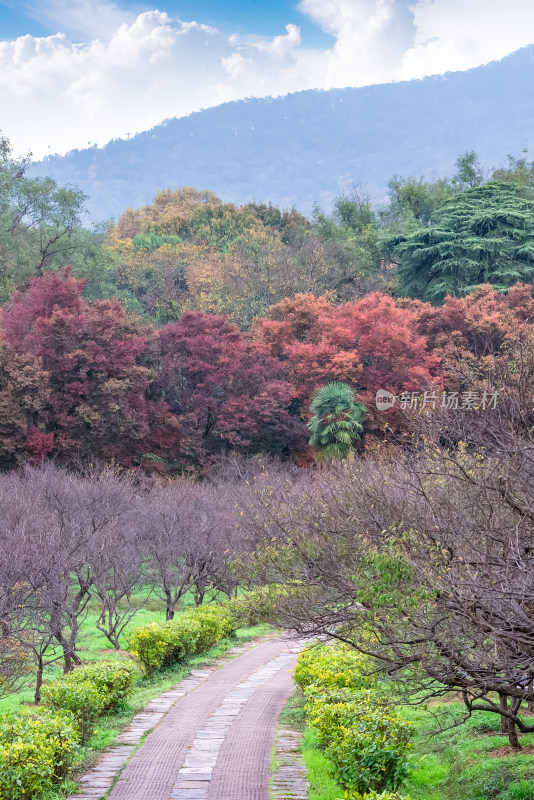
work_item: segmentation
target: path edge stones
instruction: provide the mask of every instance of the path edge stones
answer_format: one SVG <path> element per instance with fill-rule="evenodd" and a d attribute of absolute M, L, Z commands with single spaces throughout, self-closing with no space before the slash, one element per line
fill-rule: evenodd
<path fill-rule="evenodd" d="M 290 728 L 286 724 L 277 729 L 274 745 L 274 759 L 276 767 L 271 776 L 270 787 L 270 800 L 308 800 L 309 784 L 307 777 L 307 771 L 302 752 L 303 732 Z"/>

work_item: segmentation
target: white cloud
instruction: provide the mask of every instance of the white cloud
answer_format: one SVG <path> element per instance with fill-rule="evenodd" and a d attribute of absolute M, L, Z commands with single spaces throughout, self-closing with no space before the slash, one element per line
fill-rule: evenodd
<path fill-rule="evenodd" d="M 248 70 L 253 66 L 253 60 L 245 58 L 240 52 L 234 52 L 230 56 L 221 58 L 223 66 L 230 77 L 234 80 L 238 80 L 241 76 L 246 75 Z"/>
<path fill-rule="evenodd" d="M 254 46 L 261 52 L 266 53 L 274 58 L 283 58 L 294 53 L 294 51 L 301 43 L 300 28 L 294 24 L 288 24 L 286 27 L 287 34 L 276 36 L 270 40 L 260 41 Z"/>
<path fill-rule="evenodd" d="M 502 57 L 527 44 L 534 42 L 534 4 L 528 0 L 442 0 L 419 0 L 414 5 L 414 19 L 417 31 L 416 45 L 405 53 L 399 75 L 402 80 L 457 69 L 467 69 Z"/>
<path fill-rule="evenodd" d="M 247 96 L 275 95 L 303 89 L 354 86 L 422 76 L 452 69 L 465 69 L 504 55 L 530 42 L 534 25 L 534 4 L 529 0 L 417 0 L 300 0 L 299 9 L 334 38 L 333 46 L 320 50 L 304 46 L 298 26 L 288 23 L 285 33 L 274 37 L 230 36 L 195 22 L 182 22 L 156 10 L 130 16 L 109 0 L 32 0 L 33 11 L 50 22 L 64 20 L 63 32 L 47 37 L 24 36 L 14 41 L 0 41 L 0 128 L 10 137 L 18 153 L 31 148 L 36 156 L 86 146 L 88 142 L 102 144 L 114 137 L 149 128 L 165 118 L 187 114 L 196 109 Z M 84 32 L 84 42 L 76 42 L 76 31 Z"/>
<path fill-rule="evenodd" d="M 125 22 L 132 23 L 138 15 L 134 12 L 122 9 L 115 3 L 108 0 L 23 0 L 11 0 L 11 4 L 23 7 L 27 14 L 37 20 L 50 26 L 58 26 L 66 33 L 88 37 L 107 36 Z"/>
<path fill-rule="evenodd" d="M 361 85 L 392 80 L 404 54 L 415 42 L 416 30 L 410 7 L 414 0 L 301 0 L 299 8 L 326 32 L 335 36 L 336 42 L 330 50 L 325 51 L 316 71 L 316 80 L 322 79 L 323 88 L 351 85 Z"/>

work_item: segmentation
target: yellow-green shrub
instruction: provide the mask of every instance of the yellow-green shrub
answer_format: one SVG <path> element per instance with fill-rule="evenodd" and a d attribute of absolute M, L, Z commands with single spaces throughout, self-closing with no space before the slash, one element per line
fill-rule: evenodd
<path fill-rule="evenodd" d="M 66 680 L 74 683 L 85 682 L 92 683 L 97 689 L 101 698 L 103 712 L 116 710 L 132 692 L 138 673 L 136 666 L 130 661 L 104 661 L 90 663 L 76 669 L 64 676 L 62 680 Z"/>
<path fill-rule="evenodd" d="M 50 681 L 43 685 L 42 692 L 42 700 L 46 706 L 57 711 L 67 711 L 73 714 L 79 727 L 82 744 L 90 737 L 93 720 L 102 713 L 104 708 L 104 698 L 96 685 L 88 680 L 69 680 L 69 674 L 60 678 Z"/>
<path fill-rule="evenodd" d="M 142 668 L 148 675 L 172 663 L 182 661 L 189 656 L 204 652 L 223 638 L 234 632 L 236 628 L 236 620 L 226 606 L 203 606 L 180 614 L 171 621 L 160 623 L 151 623 L 138 627 L 132 632 L 129 644 L 131 652 L 141 662 Z"/>
<path fill-rule="evenodd" d="M 386 790 L 396 791 L 409 773 L 408 755 L 410 748 L 410 725 L 387 702 L 384 696 L 373 690 L 352 691 L 348 690 L 336 690 L 331 695 L 314 693 L 309 695 L 307 707 L 310 723 L 316 730 L 319 743 L 331 764 L 334 777 L 343 788 L 362 793 L 371 790 L 378 792 Z"/>
<path fill-rule="evenodd" d="M 182 661 L 189 656 L 198 652 L 198 642 L 201 631 L 201 622 L 188 614 L 164 623 L 150 623 L 135 629 L 130 638 L 130 649 L 134 656 L 138 658 L 143 668 L 148 675 L 172 663 Z"/>
<path fill-rule="evenodd" d="M 0 800 L 22 800 L 52 788 L 54 784 L 65 777 L 78 756 L 80 732 L 73 715 L 66 712 L 53 712 L 46 709 L 0 717 Z"/>
<path fill-rule="evenodd" d="M 141 663 L 141 667 L 148 675 L 174 661 L 179 660 L 178 642 L 175 627 L 172 622 L 159 623 L 151 622 L 135 628 L 130 635 L 129 646 L 131 652 Z M 185 647 L 180 655 L 186 655 Z"/>
<path fill-rule="evenodd" d="M 200 623 L 200 631 L 196 643 L 196 648 L 197 652 L 203 652 L 208 649 L 222 639 L 233 634 L 237 628 L 236 619 L 225 605 L 214 606 L 201 606 L 189 613 L 194 615 L 194 619 Z"/>
<path fill-rule="evenodd" d="M 349 689 L 337 689 L 324 691 L 313 685 L 306 692 L 306 711 L 309 723 L 315 728 L 319 745 L 324 749 L 340 729 L 350 725 L 354 716 L 360 708 L 373 707 L 377 714 L 381 714 L 383 708 L 388 709 L 388 701 L 381 693 L 370 690 L 362 690 L 355 692 Z"/>
<path fill-rule="evenodd" d="M 233 614 L 236 618 L 240 626 L 254 626 L 271 620 L 283 589 L 275 585 L 271 585 L 254 589 L 232 600 L 228 604 Z"/>
<path fill-rule="evenodd" d="M 356 651 L 343 643 L 337 643 L 328 647 L 323 644 L 315 644 L 305 649 L 299 654 L 293 680 L 303 690 L 315 685 L 321 689 L 340 688 L 363 689 L 376 685 L 376 679 L 368 673 L 372 671 L 367 659 Z"/>
<path fill-rule="evenodd" d="M 257 625 L 263 623 L 275 622 L 289 599 L 293 600 L 301 595 L 309 596 L 313 591 L 312 587 L 300 586 L 287 587 L 279 584 L 273 584 L 265 586 L 258 587 L 235 599 L 231 600 L 228 604 L 240 627 Z"/>

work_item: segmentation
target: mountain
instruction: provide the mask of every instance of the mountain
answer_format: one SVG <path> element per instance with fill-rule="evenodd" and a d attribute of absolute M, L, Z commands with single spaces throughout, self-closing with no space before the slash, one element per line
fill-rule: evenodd
<path fill-rule="evenodd" d="M 472 70 L 405 82 L 329 91 L 305 91 L 282 97 L 231 102 L 183 117 L 171 119 L 128 140 L 113 140 L 102 148 L 95 147 L 45 159 L 34 167 L 35 174 L 52 175 L 58 182 L 76 184 L 89 195 L 88 208 L 94 222 L 118 215 L 127 207 L 144 205 L 161 188 L 189 185 L 214 190 L 223 200 L 241 203 L 251 200 L 270 201 L 279 206 L 294 206 L 309 215 L 315 202 L 328 209 L 336 195 L 356 182 L 365 185 L 377 202 L 386 197 L 387 183 L 393 174 L 429 177 L 450 174 L 458 155 L 473 148 L 488 167 L 503 162 L 507 153 L 518 154 L 534 145 L 534 44 L 499 61 Z"/>

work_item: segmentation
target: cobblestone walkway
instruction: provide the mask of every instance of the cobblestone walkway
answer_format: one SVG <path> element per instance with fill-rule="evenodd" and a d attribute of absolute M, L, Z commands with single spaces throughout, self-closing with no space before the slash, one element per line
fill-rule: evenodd
<path fill-rule="evenodd" d="M 79 791 L 69 800 L 97 800 L 103 796 L 113 800 L 268 800 L 271 750 L 276 733 L 278 716 L 292 690 L 291 672 L 298 650 L 294 642 L 279 638 L 233 649 L 231 659 L 224 657 L 204 670 L 197 670 L 173 689 L 153 701 L 135 717 L 128 729 L 117 739 L 113 748 L 106 752 L 94 769 L 82 778 Z"/>

